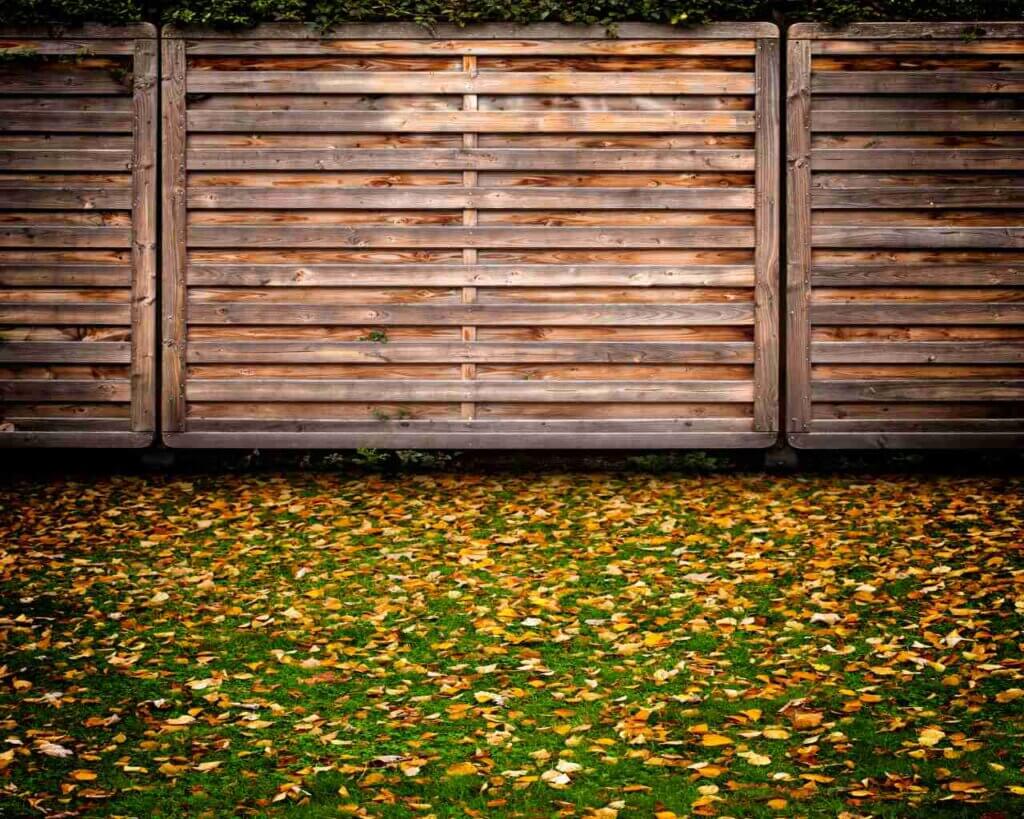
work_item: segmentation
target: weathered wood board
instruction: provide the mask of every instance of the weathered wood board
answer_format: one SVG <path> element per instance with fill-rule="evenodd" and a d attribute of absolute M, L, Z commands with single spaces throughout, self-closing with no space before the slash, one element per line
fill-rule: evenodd
<path fill-rule="evenodd" d="M 236 33 L 165 29 L 162 44 L 163 154 L 163 436 L 167 445 L 182 447 L 330 447 L 585 448 L 766 447 L 778 435 L 779 52 L 775 26 L 729 24 L 693 30 L 623 25 L 612 38 L 602 27 L 497 26 L 431 31 L 410 25 L 345 26 L 324 36 L 309 26 L 274 25 Z"/>
<path fill-rule="evenodd" d="M 0 46 L 5 56 L 0 68 L 0 447 L 143 447 L 152 442 L 156 427 L 156 322 L 157 128 L 158 106 L 156 29 L 149 24 L 116 27 L 93 26 L 56 33 L 36 30 L 0 29 Z"/>
<path fill-rule="evenodd" d="M 1018 447 L 1024 444 L 1024 23 L 859 24 L 838 30 L 803 23 L 789 29 L 787 109 L 788 190 L 787 433 L 792 445 L 802 448 Z"/>

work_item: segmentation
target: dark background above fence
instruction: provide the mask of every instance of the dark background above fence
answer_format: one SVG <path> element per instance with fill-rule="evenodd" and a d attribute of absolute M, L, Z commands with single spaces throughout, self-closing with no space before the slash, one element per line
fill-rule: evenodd
<path fill-rule="evenodd" d="M 443 0 L 221 0 L 168 0 L 159 3 L 140 0 L 10 0 L 0 5 L 0 25 L 97 22 L 119 24 L 142 21 L 225 27 L 242 27 L 270 21 L 310 21 L 323 26 L 347 22 L 401 21 L 405 22 L 469 24 L 487 22 L 537 23 L 546 22 L 613 24 L 622 20 L 690 25 L 718 21 L 772 21 L 780 24 L 808 20 L 842 23 L 854 20 L 1014 20 L 1024 18 L 1024 0 L 875 0 L 869 3 L 852 0 L 796 0 L 792 2 L 733 0 L 571 0 L 464 0 L 454 3 Z"/>

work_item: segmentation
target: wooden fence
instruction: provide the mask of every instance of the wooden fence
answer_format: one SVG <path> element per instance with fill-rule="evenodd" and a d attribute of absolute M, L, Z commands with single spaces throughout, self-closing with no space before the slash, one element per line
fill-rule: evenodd
<path fill-rule="evenodd" d="M 777 31 L 771 24 L 725 25 L 693 30 L 624 24 L 612 38 L 605 29 L 541 25 L 443 29 L 430 39 L 420 27 L 401 25 L 345 26 L 324 38 L 312 27 L 271 25 L 237 34 L 165 30 L 163 42 L 163 432 L 169 446 L 348 447 L 755 447 L 772 445 L 778 434 L 777 211 L 779 204 L 779 63 Z"/>
<path fill-rule="evenodd" d="M 305 26 L 271 25 L 239 33 L 166 30 L 163 37 L 162 431 L 169 446 L 583 448 L 765 447 L 778 438 L 779 59 L 776 27 L 767 24 L 725 24 L 694 30 L 626 24 L 612 38 L 604 28 L 494 25 L 430 32 L 408 25 L 345 26 L 327 35 Z M 794 446 L 812 448 L 1021 446 L 1024 439 L 1024 24 L 858 24 L 838 31 L 808 24 L 791 27 L 788 60 L 788 280 L 785 432 Z M 0 34 L 0 446 L 145 446 L 153 439 L 156 407 L 156 33 L 143 25 Z"/>
<path fill-rule="evenodd" d="M 89 27 L 61 34 L 0 30 L 0 313 L 0 446 L 146 446 L 155 432 L 156 167 L 157 47 L 155 28 L 142 24 L 122 28 Z"/>
<path fill-rule="evenodd" d="M 863 448 L 1018 446 L 1024 444 L 1024 44 L 1023 24 L 858 24 L 838 32 L 813 25 L 791 26 L 788 59 L 788 437 L 796 447 Z"/>

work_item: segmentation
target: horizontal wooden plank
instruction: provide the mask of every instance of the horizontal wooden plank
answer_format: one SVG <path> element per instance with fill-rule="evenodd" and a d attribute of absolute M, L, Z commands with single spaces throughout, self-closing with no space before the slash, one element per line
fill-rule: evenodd
<path fill-rule="evenodd" d="M 110 113 L 115 112 L 130 113 L 132 109 L 132 97 L 128 94 L 120 96 L 103 95 L 63 96 L 0 96 L 0 107 L 7 111 L 46 112 L 56 112 L 61 113 L 69 111 Z M 75 134 L 73 132 L 67 135 L 47 135 L 48 139 L 54 140 L 54 147 L 64 147 L 63 143 L 87 140 L 89 135 Z M 129 133 L 109 138 L 115 143 L 131 139 Z M 4 142 L 18 141 L 18 136 L 7 136 L 3 137 Z M 37 138 L 30 135 L 21 135 L 22 140 Z"/>
<path fill-rule="evenodd" d="M 941 171 L 926 173 L 916 170 L 890 172 L 883 169 L 868 171 L 845 171 L 833 173 L 818 172 L 812 178 L 812 188 L 817 189 L 854 189 L 877 188 L 887 189 L 936 188 L 954 187 L 961 188 L 977 187 L 982 188 L 995 187 L 1010 189 L 1024 186 L 1024 176 L 1011 172 L 993 172 L 988 170 L 972 172 L 949 172 Z M 961 153 L 959 148 L 949 148 L 949 153 Z M 908 149 L 904 153 L 914 153 Z"/>
<path fill-rule="evenodd" d="M 289 418 L 285 413 L 274 417 L 249 418 L 243 415 L 189 416 L 188 431 L 239 431 L 239 421 L 246 423 L 245 431 L 278 432 L 405 432 L 455 433 L 478 432 L 626 432 L 631 429 L 637 432 L 691 432 L 696 430 L 719 431 L 752 431 L 752 418 L 740 415 L 726 415 L 734 406 L 719 404 L 698 405 L 712 413 L 723 412 L 704 417 L 640 416 L 578 417 L 538 416 L 534 417 L 461 419 L 436 416 L 393 419 L 371 417 L 335 417 L 331 415 L 317 416 L 314 411 L 323 404 L 298 404 L 313 411 L 313 415 Z M 650 404 L 621 405 L 623 410 L 634 409 L 642 412 L 661 408 Z M 239 412 L 248 405 L 217 405 L 205 404 L 204 409 L 225 406 Z M 418 404 L 413 406 L 418 410 L 438 405 Z M 530 409 L 549 410 L 550 405 L 542 404 Z M 287 410 L 292 405 L 271 405 L 270 410 L 281 406 Z M 620 405 L 610 404 L 609 408 L 613 413 Z M 334 404 L 332 408 L 344 408 L 344 404 Z"/>
<path fill-rule="evenodd" d="M 916 419 L 926 420 L 937 419 L 954 420 L 961 419 L 1024 418 L 1024 404 L 1015 404 L 1003 402 L 972 402 L 968 401 L 954 403 L 916 402 L 888 403 L 819 403 L 814 406 L 814 418 L 827 420 L 848 419 L 869 420 L 879 422 L 889 418 Z M 224 409 L 234 405 L 208 405 Z M 304 406 L 284 404 L 280 407 Z M 230 416 L 231 412 L 225 412 L 222 417 Z"/>
<path fill-rule="evenodd" d="M 625 112 L 535 111 L 434 111 L 394 112 L 290 110 L 201 110 L 188 111 L 187 124 L 189 132 L 337 132 L 341 126 L 348 133 L 381 132 L 490 133 L 551 132 L 561 133 L 610 132 L 705 132 L 709 133 L 752 132 L 754 128 L 754 113 L 747 111 L 629 111 Z"/>
<path fill-rule="evenodd" d="M 337 449 L 358 448 L 403 449 L 510 449 L 517 450 L 540 449 L 696 449 L 766 448 L 775 444 L 777 437 L 776 433 L 702 432 L 683 433 L 549 433 L 545 432 L 487 433 L 348 433 L 202 432 L 164 433 L 163 441 L 170 448 L 308 449 L 315 448 Z"/>
<path fill-rule="evenodd" d="M 1005 324 L 1024 323 L 1024 303 L 972 303 L 938 302 L 929 303 L 913 302 L 860 302 L 856 303 L 819 303 L 811 305 L 811 317 L 814 324 L 857 325 L 958 324 Z"/>
<path fill-rule="evenodd" d="M 517 71 L 513 72 L 410 71 L 404 72 L 374 71 L 295 71 L 260 70 L 256 71 L 190 71 L 186 80 L 189 93 L 241 93 L 250 94 L 273 93 L 302 94 L 408 94 L 412 88 L 419 94 L 595 94 L 608 95 L 643 94 L 741 95 L 754 93 L 754 75 L 749 73 L 727 71 L 653 72 L 616 72 L 611 82 L 607 72 L 553 71 L 541 73 Z"/>
<path fill-rule="evenodd" d="M 112 226 L 91 226 L 87 227 L 38 225 L 12 226 L 0 223 L 0 248 L 45 247 L 104 248 L 118 249 L 131 247 L 131 228 Z"/>
<path fill-rule="evenodd" d="M 188 170 L 226 171 L 231 170 L 288 170 L 345 171 L 370 170 L 399 171 L 464 170 L 585 171 L 749 171 L 754 169 L 754 150 L 713 149 L 650 150 L 636 149 L 499 149 L 459 148 L 417 149 L 275 149 L 271 148 L 215 149 L 191 148 L 187 153 Z"/>
<path fill-rule="evenodd" d="M 896 116 L 890 111 L 856 111 L 826 110 L 812 112 L 811 127 L 812 132 L 855 133 L 979 133 L 1024 131 L 1024 111 L 966 111 L 948 110 L 930 111 L 924 110 Z M 873 72 L 857 72 L 863 74 L 869 74 Z"/>
<path fill-rule="evenodd" d="M 129 266 L 74 264 L 22 264 L 14 265 L 0 264 L 0 286 L 17 287 L 130 287 L 132 271 Z"/>
<path fill-rule="evenodd" d="M 956 363 L 975 364 L 1024 363 L 1024 339 L 1017 342 L 1002 342 L 993 340 L 969 342 L 965 341 L 937 342 L 862 342 L 852 341 L 830 342 L 813 342 L 811 346 L 811 363 L 925 363 L 952 364 Z"/>
<path fill-rule="evenodd" d="M 188 245 L 193 248 L 236 247 L 265 248 L 283 247 L 442 248 L 700 248 L 748 248 L 753 246 L 753 228 L 554 228 L 532 227 L 446 227 L 370 228 L 224 225 L 220 226 L 192 226 L 187 229 Z M 0 229 L 0 246 L 23 246 L 16 243 L 17 229 Z M 85 236 L 95 241 L 101 241 L 88 231 L 114 230 L 105 228 L 70 229 L 66 232 L 86 231 Z M 24 245 L 43 244 L 48 235 L 25 238 Z M 82 246 L 121 246 L 105 244 L 91 244 Z M 54 229 L 54 237 L 63 235 L 61 231 Z"/>
<path fill-rule="evenodd" d="M 859 419 L 815 420 L 809 421 L 808 428 L 809 433 L 834 433 L 878 432 L 881 428 L 888 432 L 938 432 L 971 433 L 983 432 L 996 433 L 1024 433 L 1024 419 L 1006 418 L 995 418 L 975 419 L 971 418 L 937 419 L 908 419 L 887 417 L 883 419 Z"/>
<path fill-rule="evenodd" d="M 754 188 L 547 188 L 533 187 L 485 188 L 425 187 L 410 188 L 346 188 L 332 187 L 292 189 L 275 187 L 191 187 L 188 193 L 188 207 L 194 209 L 238 208 L 285 209 L 370 208 L 379 209 L 528 209 L 559 208 L 588 209 L 752 209 L 754 204 Z M 1024 198 L 1024 187 L 1019 193 Z"/>
<path fill-rule="evenodd" d="M 100 402 L 125 402 L 130 400 L 129 380 L 91 380 L 21 379 L 19 380 L 0 380 L 0 401 L 12 402 L 21 401 L 77 401 Z"/>
<path fill-rule="evenodd" d="M 916 39 L 932 43 L 939 47 L 944 47 L 943 39 L 965 42 L 974 42 L 989 38 L 1024 38 L 1024 23 L 1010 22 L 971 21 L 967 22 L 856 22 L 837 27 L 824 23 L 797 23 L 790 26 L 787 31 L 789 38 L 796 39 L 844 40 L 875 40 Z"/>
<path fill-rule="evenodd" d="M 238 303 L 232 304 L 194 302 L 189 305 L 188 316 L 190 324 L 317 325 L 417 325 L 438 326 L 461 325 L 514 326 L 589 326 L 593 325 L 616 326 L 651 325 L 677 326 L 726 325 L 747 325 L 753 322 L 753 304 L 736 303 L 664 305 L 620 304 L 588 305 L 483 305 L 471 304 L 438 306 L 428 305 L 377 305 L 343 306 Z"/>
<path fill-rule="evenodd" d="M 598 362 L 512 363 L 487 361 L 476 365 L 476 379 L 482 381 L 607 381 L 678 382 L 692 380 L 751 380 L 752 368 L 747 364 L 698 363 Z M 457 380 L 461 377 L 460 361 L 399 363 L 377 361 L 356 363 L 200 363 L 189 366 L 188 375 L 195 380 L 218 379 L 320 379 Z M 1024 378 L 1024 367 L 980 367 L 973 365 L 968 367 L 949 367 L 945 370 L 963 370 L 967 372 L 940 373 L 938 377 L 1016 377 L 1017 372 Z M 19 369 L 13 377 L 49 377 L 53 375 L 75 377 L 74 367 L 51 366 Z M 904 365 L 875 368 L 897 372 L 879 373 L 888 377 L 915 377 L 925 369 L 929 375 L 932 369 Z M 834 365 L 831 370 L 855 370 L 852 376 L 859 377 L 861 368 Z M 108 368 L 113 378 L 122 371 Z"/>
<path fill-rule="evenodd" d="M 462 418 L 460 404 L 456 402 L 282 402 L 272 403 L 201 402 L 189 404 L 188 420 L 203 420 L 249 418 L 272 421 L 332 420 L 350 421 L 405 420 L 458 420 Z M 540 403 L 498 402 L 477 404 L 478 419 L 495 420 L 534 420 L 539 421 L 569 419 L 586 420 L 605 419 L 670 420 L 706 418 L 740 418 L 752 425 L 753 408 L 750 403 L 680 402 L 655 403 L 645 402 L 608 403 L 544 402 Z M 60 409 L 61 405 L 39 405 L 39 409 L 50 407 Z M 877 405 L 843 405 L 873 408 Z M 101 405 L 115 409 L 119 405 Z"/>
<path fill-rule="evenodd" d="M 148 447 L 153 441 L 154 435 L 150 432 L 121 432 L 87 431 L 62 432 L 50 431 L 30 431 L 28 432 L 0 432 L 0 448 L 58 448 L 65 449 L 84 448 L 107 449 Z"/>
<path fill-rule="evenodd" d="M 101 110 L 57 109 L 38 111 L 28 111 L 4 107 L 4 100 L 0 97 L 0 133 L 32 132 L 71 133 L 83 132 L 92 133 L 107 132 L 111 133 L 132 132 L 132 116 L 130 111 L 113 110 L 107 111 Z"/>
<path fill-rule="evenodd" d="M 131 191 L 127 188 L 106 187 L 100 188 L 48 187 L 25 187 L 19 188 L 4 189 L 0 197 L 4 208 L 29 210 L 86 209 L 126 210 L 131 208 Z M 0 155 L 0 168 L 4 158 Z"/>
<path fill-rule="evenodd" d="M 0 49 L 22 49 L 32 52 L 33 56 L 46 57 L 60 56 L 71 57 L 79 57 L 86 53 L 92 56 L 133 55 L 135 46 L 133 39 L 116 39 L 100 40 L 68 36 L 62 33 L 59 38 L 37 39 L 16 33 L 11 36 L 0 35 Z"/>
<path fill-rule="evenodd" d="M 415 282 L 417 286 L 614 286 L 672 286 L 735 287 L 754 286 L 754 268 L 749 265 L 639 265 L 591 264 L 572 265 L 546 264 L 476 264 L 472 265 L 408 264 L 202 264 L 194 262 L 186 270 L 189 285 L 282 287 L 354 285 L 363 286 L 401 286 Z M 5 273 L 0 267 L 0 283 Z"/>
<path fill-rule="evenodd" d="M 1007 433 L 910 433 L 881 431 L 876 433 L 788 433 L 787 440 L 796 449 L 830 449 L 834 450 L 875 449 L 953 449 L 962 450 L 988 448 L 1011 449 L 1024 447 L 1024 434 Z"/>
<path fill-rule="evenodd" d="M 71 64 L 66 66 L 62 65 L 44 65 L 44 70 L 15 67 L 6 69 L 0 67 L 0 90 L 5 94 L 42 95 L 57 95 L 126 94 L 130 89 L 119 76 L 104 67 L 84 68 Z"/>
<path fill-rule="evenodd" d="M 865 110 L 898 112 L 906 114 L 912 111 L 976 111 L 995 110 L 1012 111 L 1018 108 L 1017 99 L 1012 95 L 952 95 L 930 94 L 867 94 L 863 95 L 814 95 L 814 110 L 819 113 L 827 110 L 848 111 Z"/>
<path fill-rule="evenodd" d="M 864 55 L 868 56 L 887 55 L 997 55 L 1001 54 L 1019 55 L 1021 50 L 1019 43 L 1012 40 L 986 39 L 971 39 L 950 40 L 914 39 L 897 39 L 888 41 L 872 40 L 818 40 L 811 44 L 811 55 Z"/>
<path fill-rule="evenodd" d="M 976 401 L 1024 401 L 1024 380 L 1007 379 L 873 379 L 869 380 L 841 380 L 811 381 L 811 396 L 813 401 L 887 402 L 919 401 L 960 402 L 967 396 Z"/>
<path fill-rule="evenodd" d="M 192 341 L 187 348 L 187 362 L 192 363 L 397 363 L 424 362 L 533 363 L 584 362 L 622 363 L 751 363 L 753 359 L 753 344 L 744 342 L 671 342 L 665 343 L 589 342 L 503 342 L 379 343 L 357 342 L 210 342 Z M 4 346 L 0 345 L 0 360 L 3 360 Z"/>
<path fill-rule="evenodd" d="M 110 326 L 130 326 L 130 305 L 126 303 L 110 304 L 81 303 L 77 304 L 0 303 L 0 324 Z"/>
<path fill-rule="evenodd" d="M 556 402 L 569 401 L 598 402 L 664 402 L 695 401 L 748 402 L 753 399 L 753 384 L 748 381 L 684 381 L 680 382 L 630 381 L 609 382 L 587 381 L 407 381 L 370 379 L 346 380 L 251 379 L 224 379 L 192 380 L 186 383 L 186 396 L 189 401 L 423 401 L 431 402 L 464 401 Z"/>
<path fill-rule="evenodd" d="M 97 139 L 97 147 L 85 149 L 61 149 L 49 150 L 43 147 L 46 143 L 42 141 L 39 148 L 12 149 L 0 148 L 0 170 L 13 171 L 72 171 L 81 172 L 104 171 L 125 171 L 131 168 L 131 152 L 123 149 L 105 149 L 98 146 L 102 139 Z M 114 190 L 108 190 L 110 196 L 116 195 Z"/>
<path fill-rule="evenodd" d="M 471 56 L 748 56 L 754 54 L 754 34 L 743 38 L 712 40 L 692 39 L 607 39 L 540 39 L 536 34 L 510 39 L 465 39 L 462 32 L 454 38 L 340 40 L 336 39 L 218 40 L 192 40 L 185 43 L 188 56 L 307 56 L 364 55 L 384 57 L 401 56 L 449 56 L 453 54 Z"/>
<path fill-rule="evenodd" d="M 20 417 L 18 407 L 10 407 L 4 418 L 4 423 L 12 425 L 15 432 L 130 432 L 130 419 L 122 417 L 42 417 Z"/>
<path fill-rule="evenodd" d="M 510 39 L 569 40 L 602 40 L 613 42 L 634 39 L 669 39 L 692 40 L 748 38 L 778 38 L 779 30 L 774 24 L 763 22 L 722 22 L 686 27 L 649 23 L 619 23 L 612 29 L 604 25 L 590 25 L 551 23 L 534 23 L 526 25 L 511 23 L 487 23 L 468 26 L 441 24 L 428 26 L 411 23 L 376 22 L 340 24 L 325 30 L 319 25 L 303 23 L 267 23 L 234 31 L 221 29 L 167 25 L 162 30 L 162 37 L 170 39 L 233 41 L 238 40 L 303 40 L 326 41 L 363 40 L 377 41 L 385 39 L 406 40 L 436 39 L 441 40 L 506 40 Z"/>
<path fill-rule="evenodd" d="M 36 363 L 131 363 L 131 345 L 127 342 L 92 342 L 80 341 L 58 342 L 10 342 L 0 341 L 0 362 L 21 364 Z"/>
<path fill-rule="evenodd" d="M 860 286 L 883 285 L 913 286 L 946 285 L 962 286 L 981 285 L 999 285 L 1024 286 L 1024 265 L 974 264 L 950 264 L 936 262 L 932 263 L 876 263 L 816 264 L 811 267 L 811 286 Z"/>
<path fill-rule="evenodd" d="M 811 151 L 811 166 L 813 171 L 924 171 L 928 170 L 949 171 L 979 171 L 1024 170 L 1024 150 L 1002 149 L 868 149 L 815 149 Z"/>
<path fill-rule="evenodd" d="M 811 188 L 811 205 L 813 209 L 904 208 L 995 208 L 999 209 L 1024 208 L 1024 187 L 994 187 L 972 184 L 939 188 L 926 186 L 905 188 L 885 187 L 836 189 L 832 188 Z"/>
<path fill-rule="evenodd" d="M 721 433 L 728 432 L 753 432 L 750 418 L 709 417 L 681 419 L 561 419 L 500 420 L 492 419 L 460 421 L 438 419 L 389 421 L 385 420 L 294 419 L 288 420 L 234 418 L 188 419 L 189 432 L 239 432 L 242 426 L 245 433 L 303 433 L 368 434 L 376 436 L 387 434 L 408 435 L 529 434 L 533 433 L 556 434 L 580 434 L 613 433 L 627 437 L 632 434 L 673 434 L 701 432 Z"/>
<path fill-rule="evenodd" d="M 1024 248 L 1024 227 L 864 227 L 857 225 L 814 225 L 811 230 L 814 247 L 855 248 L 991 248 L 1013 249 Z"/>
<path fill-rule="evenodd" d="M 967 94 L 1024 93 L 1024 71 L 909 71 L 818 71 L 811 74 L 811 89 L 813 94 L 879 94 L 920 93 L 931 94 L 944 93 Z"/>

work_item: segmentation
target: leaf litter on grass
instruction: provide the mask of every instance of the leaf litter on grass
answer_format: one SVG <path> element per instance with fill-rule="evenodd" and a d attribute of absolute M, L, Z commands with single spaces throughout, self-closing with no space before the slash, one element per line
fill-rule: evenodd
<path fill-rule="evenodd" d="M 91 481 L 24 479 L 0 489 L 0 813 L 198 816 L 250 815 L 457 816 L 900 816 L 941 811 L 943 816 L 1016 816 L 1024 812 L 1024 574 L 1021 479 L 1008 477 L 770 477 L 753 474 L 631 476 L 594 474 L 341 476 L 333 474 L 215 475 L 188 478 L 104 477 Z"/>

